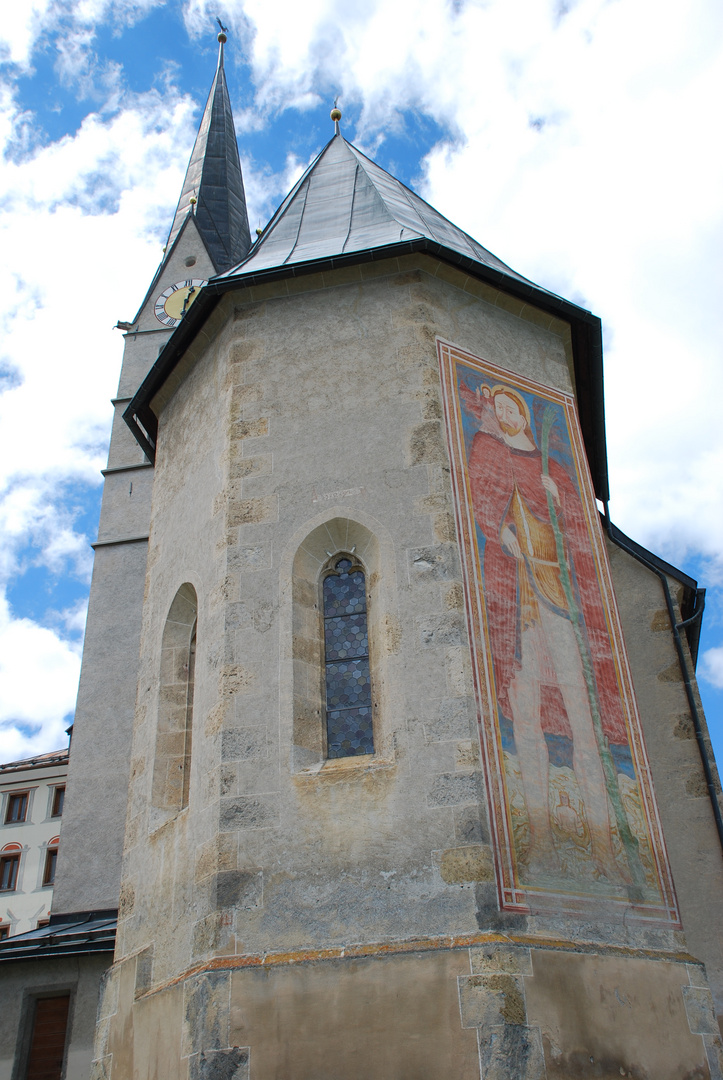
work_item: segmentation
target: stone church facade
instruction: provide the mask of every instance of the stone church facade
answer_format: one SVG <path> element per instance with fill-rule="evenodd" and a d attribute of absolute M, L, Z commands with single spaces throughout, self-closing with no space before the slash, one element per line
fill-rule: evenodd
<path fill-rule="evenodd" d="M 721 1077 L 723 861 L 720 790 L 693 674 L 702 598 L 696 583 L 622 535 L 608 519 L 600 322 L 594 316 L 523 279 L 348 143 L 339 129 L 251 246 L 222 60 L 218 68 L 162 265 L 127 335 L 96 555 L 51 932 L 0 953 L 0 978 L 23 989 L 28 1006 L 5 1021 L 3 1054 L 26 1039 L 7 1076 L 26 1076 L 33 998 L 69 986 L 79 1025 L 86 1015 L 77 980 L 102 977 L 92 1067 L 87 1046 L 64 1075 L 122 1080 L 164 1078 L 263 1080 L 387 1080 L 598 1077 Z M 83 915 L 88 923 L 87 949 L 60 955 L 54 941 L 77 933 Z M 115 954 L 92 949 L 117 909 Z"/>

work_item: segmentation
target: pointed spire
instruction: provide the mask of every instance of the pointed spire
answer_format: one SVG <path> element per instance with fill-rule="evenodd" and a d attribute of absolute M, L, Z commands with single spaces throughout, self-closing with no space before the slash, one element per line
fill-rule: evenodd
<path fill-rule="evenodd" d="M 219 49 L 217 68 L 193 150 L 167 245 L 169 251 L 189 212 L 194 214 L 196 224 L 217 271 L 222 272 L 242 260 L 250 249 L 250 236 L 244 189 L 235 130 L 224 70 L 224 44 L 227 39 L 223 28 L 218 35 Z"/>

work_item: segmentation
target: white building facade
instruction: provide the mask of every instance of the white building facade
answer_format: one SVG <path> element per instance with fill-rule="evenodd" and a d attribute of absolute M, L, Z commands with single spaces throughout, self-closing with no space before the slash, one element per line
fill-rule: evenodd
<path fill-rule="evenodd" d="M 69 754 L 67 749 L 0 766 L 0 939 L 34 930 L 46 924 L 50 915 L 64 801 Z"/>

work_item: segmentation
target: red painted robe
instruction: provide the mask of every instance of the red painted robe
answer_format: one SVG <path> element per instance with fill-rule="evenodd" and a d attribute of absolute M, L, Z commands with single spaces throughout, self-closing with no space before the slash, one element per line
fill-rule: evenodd
<path fill-rule="evenodd" d="M 498 703 L 504 715 L 513 719 L 508 696 L 512 679 L 521 666 L 520 637 L 522 629 L 519 597 L 529 586 L 529 582 L 519 582 L 518 575 L 529 573 L 501 543 L 501 531 L 510 524 L 511 506 L 516 488 L 528 511 L 547 529 L 551 527 L 546 491 L 542 483 L 542 461 L 539 449 L 528 451 L 512 448 L 500 439 L 485 432 L 478 432 L 473 441 L 468 465 L 475 518 L 486 540 L 484 556 L 484 587 Z M 579 495 L 564 469 L 550 457 L 549 474 L 557 486 L 560 498 L 558 520 L 562 531 L 576 599 L 582 615 L 593 664 L 603 729 L 611 743 L 625 744 L 628 740 L 602 599 L 587 528 Z M 541 722 L 545 733 L 572 737 L 574 726 L 567 716 L 560 692 L 551 673 L 550 683 L 541 689 Z"/>

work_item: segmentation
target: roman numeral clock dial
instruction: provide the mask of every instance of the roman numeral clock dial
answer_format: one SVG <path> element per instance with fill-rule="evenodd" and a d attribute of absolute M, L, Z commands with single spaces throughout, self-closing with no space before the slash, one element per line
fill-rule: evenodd
<path fill-rule="evenodd" d="M 189 307 L 207 281 L 203 279 L 190 279 L 172 284 L 157 296 L 154 308 L 156 318 L 164 325 L 170 328 L 174 328 L 178 326 Z"/>

